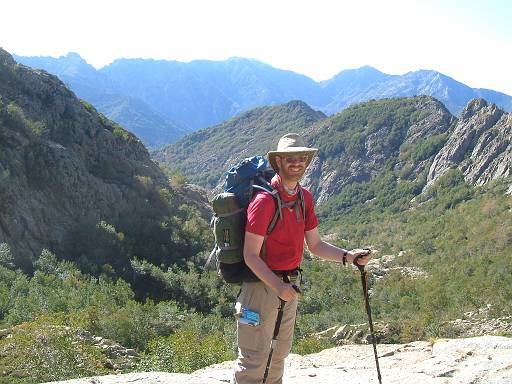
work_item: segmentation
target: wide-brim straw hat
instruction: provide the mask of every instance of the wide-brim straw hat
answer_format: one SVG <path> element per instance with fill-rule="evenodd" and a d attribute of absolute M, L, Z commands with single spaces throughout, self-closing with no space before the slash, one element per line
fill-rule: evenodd
<path fill-rule="evenodd" d="M 302 137 L 297 134 L 293 133 L 289 133 L 281 137 L 278 143 L 276 151 L 269 151 L 267 155 L 269 162 L 273 169 L 277 172 L 278 170 L 276 159 L 276 156 L 284 156 L 303 155 L 307 155 L 308 159 L 306 162 L 306 169 L 312 160 L 318 149 L 314 148 L 310 148 L 306 146 Z"/>

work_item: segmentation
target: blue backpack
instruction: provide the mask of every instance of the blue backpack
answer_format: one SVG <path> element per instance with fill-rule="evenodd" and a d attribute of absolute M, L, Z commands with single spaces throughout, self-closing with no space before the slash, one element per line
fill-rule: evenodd
<path fill-rule="evenodd" d="M 218 194 L 213 198 L 212 203 L 214 214 L 210 223 L 215 237 L 215 244 L 206 264 L 207 267 L 214 256 L 217 260 L 217 267 L 219 274 L 226 282 L 239 284 L 244 281 L 257 281 L 258 279 L 246 265 L 244 261 L 243 250 L 243 244 L 245 235 L 246 213 L 247 208 L 254 194 L 258 191 L 266 191 L 274 197 L 277 209 L 267 231 L 267 237 L 272 232 L 277 221 L 281 216 L 281 208 L 297 205 L 294 201 L 290 204 L 282 204 L 278 191 L 272 188 L 270 182 L 275 173 L 265 158 L 261 156 L 254 156 L 243 160 L 229 169 L 226 173 L 223 193 Z M 302 191 L 299 187 L 299 200 L 303 213 L 305 218 L 305 209 Z"/>

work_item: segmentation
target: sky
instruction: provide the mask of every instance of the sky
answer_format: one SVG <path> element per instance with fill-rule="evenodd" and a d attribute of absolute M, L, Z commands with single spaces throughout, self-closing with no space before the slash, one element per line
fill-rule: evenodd
<path fill-rule="evenodd" d="M 328 79 L 343 70 L 369 65 L 389 74 L 400 74 L 421 69 L 436 70 L 474 88 L 487 88 L 512 95 L 512 0 L 309 0 L 86 0 L 4 0 L 1 5 L 0 46 L 10 53 L 25 56 L 60 56 L 74 51 L 98 69 L 118 58 L 151 58 L 187 62 L 198 59 L 223 60 L 236 56 L 256 59 L 275 67 L 303 74 L 317 81 Z"/>

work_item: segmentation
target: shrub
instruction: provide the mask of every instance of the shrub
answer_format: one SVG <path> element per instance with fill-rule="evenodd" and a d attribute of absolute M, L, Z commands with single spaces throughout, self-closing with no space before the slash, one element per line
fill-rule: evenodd
<path fill-rule="evenodd" d="M 40 136 L 44 132 L 45 128 L 45 124 L 41 121 L 34 121 L 27 118 L 22 108 L 15 103 L 11 101 L 7 106 L 6 110 L 7 126 L 16 129 L 27 129 L 35 135 Z"/>
<path fill-rule="evenodd" d="M 325 349 L 335 347 L 335 344 L 328 339 L 324 338 L 320 338 L 312 336 L 307 337 L 296 340 L 295 341 L 292 349 L 292 353 L 296 353 L 302 355 L 310 354 L 319 352 Z"/>
<path fill-rule="evenodd" d="M 184 372 L 189 373 L 201 368 L 233 358 L 233 356 L 225 342 L 220 331 L 215 331 L 205 335 L 201 334 L 197 329 L 183 329 L 167 337 L 159 337 L 152 340 L 149 345 L 149 350 L 142 358 L 136 369 L 146 371 Z"/>
<path fill-rule="evenodd" d="M 181 170 L 171 168 L 168 166 L 164 165 L 160 165 L 161 170 L 167 175 L 170 181 L 171 185 L 176 186 L 182 186 L 186 184 L 187 182 L 187 178 L 179 171 Z"/>
<path fill-rule="evenodd" d="M 113 135 L 117 137 L 121 138 L 125 141 L 129 141 L 131 140 L 135 141 L 135 140 L 132 135 L 118 124 L 114 123 L 113 124 Z"/>
<path fill-rule="evenodd" d="M 0 384 L 26 384 L 68 379 L 80 377 L 106 374 L 108 371 L 104 366 L 105 357 L 98 348 L 93 346 L 90 342 L 80 339 L 77 335 L 77 330 L 69 327 L 53 325 L 51 319 L 41 319 L 35 322 L 18 325 L 12 329 L 12 337 L 0 339 L 0 380 Z"/>
<path fill-rule="evenodd" d="M 3 266 L 9 268 L 14 268 L 14 258 L 12 255 L 10 247 L 8 243 L 0 243 L 0 266 Z"/>

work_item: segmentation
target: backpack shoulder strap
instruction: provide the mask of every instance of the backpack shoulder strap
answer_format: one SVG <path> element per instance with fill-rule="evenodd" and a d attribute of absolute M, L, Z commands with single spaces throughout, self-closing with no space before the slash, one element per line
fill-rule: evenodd
<path fill-rule="evenodd" d="M 282 218 L 282 202 L 277 189 L 273 189 L 272 192 L 265 191 L 272 195 L 276 203 L 276 209 L 273 217 L 267 229 L 266 235 L 264 237 L 260 253 L 260 257 L 266 262 L 266 241 L 268 237 L 272 232 L 279 218 Z"/>
<path fill-rule="evenodd" d="M 276 189 L 268 193 L 272 194 L 276 202 L 276 211 L 270 224 L 267 231 L 267 236 L 271 234 L 276 224 L 278 219 L 282 219 L 282 208 L 285 207 L 294 206 L 296 211 L 297 216 L 297 220 L 300 221 L 300 214 L 298 210 L 300 206 L 300 211 L 302 211 L 302 216 L 305 221 L 306 215 L 306 211 L 304 195 L 303 191 L 301 186 L 299 184 L 298 193 L 298 200 L 293 202 L 290 204 L 283 204 L 278 192 Z"/>
<path fill-rule="evenodd" d="M 306 219 L 306 208 L 305 204 L 304 193 L 302 188 L 300 184 L 298 186 L 299 202 L 302 212 L 304 220 Z"/>
<path fill-rule="evenodd" d="M 267 230 L 267 236 L 271 234 L 276 224 L 278 219 L 282 219 L 282 201 L 279 195 L 279 194 L 278 190 L 274 189 L 270 194 L 272 195 L 276 203 L 276 210 Z"/>

